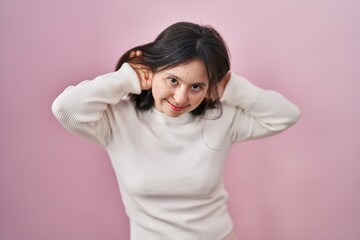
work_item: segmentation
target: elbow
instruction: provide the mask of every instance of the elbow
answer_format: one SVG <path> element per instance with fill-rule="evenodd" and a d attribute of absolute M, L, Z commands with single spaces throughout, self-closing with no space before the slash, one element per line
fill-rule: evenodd
<path fill-rule="evenodd" d="M 281 118 L 280 119 L 279 117 L 277 122 L 273 122 L 270 124 L 266 124 L 266 128 L 270 131 L 274 133 L 279 132 L 281 132 L 289 128 L 299 121 L 300 117 L 301 117 L 301 113 L 300 109 L 296 106 L 294 105 L 291 110 Z"/>
<path fill-rule="evenodd" d="M 59 98 L 55 99 L 51 106 L 51 110 L 56 119 L 63 124 L 64 124 L 70 121 L 71 115 L 71 110 L 67 104 L 66 104 L 58 97 Z"/>
<path fill-rule="evenodd" d="M 294 105 L 292 110 L 291 113 L 290 115 L 289 113 L 289 126 L 293 125 L 298 122 L 301 116 L 301 112 L 299 108 L 298 107 Z"/>
<path fill-rule="evenodd" d="M 55 99 L 51 106 L 51 110 L 54 116 L 57 118 L 60 116 L 60 107 L 58 103 L 57 99 Z"/>
<path fill-rule="evenodd" d="M 284 120 L 283 123 L 278 126 L 280 128 L 276 129 L 280 132 L 285 130 L 292 126 L 298 122 L 301 116 L 301 112 L 299 108 L 298 107 L 294 105 L 294 107 L 293 107 L 291 112 L 290 110 L 287 116 Z"/>
<path fill-rule="evenodd" d="M 64 117 L 64 113 L 65 111 L 63 106 L 62 108 L 62 105 L 58 98 L 56 99 L 55 99 L 51 106 L 51 110 L 54 116 L 60 121 L 62 117 L 63 115 Z"/>
<path fill-rule="evenodd" d="M 299 121 L 299 120 L 301 117 L 301 113 L 300 109 L 296 106 L 294 106 L 294 108 L 292 116 L 292 125 Z"/>

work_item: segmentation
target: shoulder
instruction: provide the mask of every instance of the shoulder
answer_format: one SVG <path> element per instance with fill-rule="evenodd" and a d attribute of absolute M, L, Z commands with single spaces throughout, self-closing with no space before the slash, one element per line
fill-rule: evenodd
<path fill-rule="evenodd" d="M 230 105 L 225 102 L 221 102 L 221 107 L 217 108 L 213 108 L 206 111 L 205 118 L 209 120 L 213 120 L 214 124 L 218 124 L 231 123 L 237 109 L 235 106 Z"/>
<path fill-rule="evenodd" d="M 120 100 L 117 104 L 113 105 L 110 105 L 110 107 L 117 121 L 118 121 L 121 119 L 128 119 L 133 120 L 137 118 L 138 112 L 138 111 L 135 106 L 135 102 L 134 104 L 128 97 L 124 97 L 124 98 Z"/>
<path fill-rule="evenodd" d="M 207 145 L 211 147 L 212 149 L 223 150 L 227 149 L 232 144 L 231 135 L 231 127 L 234 121 L 237 111 L 236 107 L 223 103 L 221 109 L 213 109 L 207 110 L 205 117 L 205 123 L 203 131 L 203 137 L 205 142 L 206 140 Z"/>

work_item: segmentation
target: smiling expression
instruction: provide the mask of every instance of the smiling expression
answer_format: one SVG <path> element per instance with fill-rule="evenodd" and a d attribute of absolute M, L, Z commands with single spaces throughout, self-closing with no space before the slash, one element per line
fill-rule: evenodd
<path fill-rule="evenodd" d="M 171 117 L 177 117 L 185 113 L 190 112 L 198 107 L 205 97 L 209 86 L 208 76 L 204 65 L 201 61 L 195 60 L 188 63 L 184 64 L 158 72 L 154 75 L 152 85 L 152 92 L 155 103 L 155 109 Z"/>

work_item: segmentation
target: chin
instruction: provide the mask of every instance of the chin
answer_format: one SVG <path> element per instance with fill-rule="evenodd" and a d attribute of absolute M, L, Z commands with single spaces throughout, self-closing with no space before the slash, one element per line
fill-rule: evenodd
<path fill-rule="evenodd" d="M 164 114 L 168 115 L 166 116 L 173 117 L 178 117 L 184 114 L 185 112 L 178 113 L 174 112 L 168 112 Z"/>

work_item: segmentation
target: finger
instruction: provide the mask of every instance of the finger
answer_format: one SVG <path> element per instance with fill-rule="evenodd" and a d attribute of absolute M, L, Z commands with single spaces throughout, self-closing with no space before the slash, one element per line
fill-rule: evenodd
<path fill-rule="evenodd" d="M 140 50 L 136 50 L 136 55 L 137 57 L 141 57 L 142 55 L 142 51 Z"/>
<path fill-rule="evenodd" d="M 130 54 L 130 58 L 132 58 L 136 56 L 136 55 L 135 51 L 131 51 Z"/>

